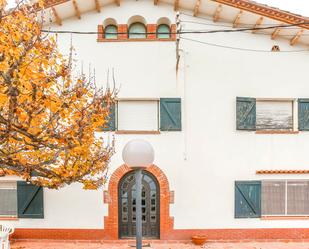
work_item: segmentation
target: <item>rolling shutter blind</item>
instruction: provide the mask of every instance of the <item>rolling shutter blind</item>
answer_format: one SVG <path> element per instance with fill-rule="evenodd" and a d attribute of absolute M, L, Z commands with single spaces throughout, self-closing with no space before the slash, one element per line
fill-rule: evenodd
<path fill-rule="evenodd" d="M 116 129 L 116 114 L 115 116 L 116 109 L 116 105 L 114 104 L 113 103 L 110 107 L 110 111 L 108 119 L 108 122 L 106 123 L 106 127 L 103 128 L 104 131 L 115 131 Z"/>
<path fill-rule="evenodd" d="M 286 192 L 286 183 L 285 181 L 281 181 L 275 180 L 277 181 L 263 181 L 262 184 L 262 214 L 265 215 L 285 215 Z"/>
<path fill-rule="evenodd" d="M 181 98 L 161 98 L 160 101 L 160 130 L 163 131 L 181 131 Z"/>
<path fill-rule="evenodd" d="M 18 217 L 21 218 L 44 218 L 43 196 L 43 188 L 38 186 L 33 185 L 23 181 L 18 181 L 17 184 L 17 191 L 18 213 Z"/>
<path fill-rule="evenodd" d="M 236 123 L 237 130 L 256 130 L 256 100 L 255 98 L 237 97 L 236 102 L 236 115 L 237 125 Z"/>
<path fill-rule="evenodd" d="M 309 131 L 309 99 L 299 99 L 298 102 L 298 120 L 299 130 L 302 131 Z"/>
<path fill-rule="evenodd" d="M 294 181 L 289 180 L 288 182 L 287 180 L 287 215 L 308 215 L 309 213 L 309 181 L 296 180 Z"/>
<path fill-rule="evenodd" d="M 147 131 L 158 131 L 158 101 L 154 100 L 136 100 L 132 101 L 118 101 L 118 130 L 125 130 L 130 131 L 134 130 Z"/>
<path fill-rule="evenodd" d="M 261 216 L 261 182 L 259 181 L 236 181 L 235 184 L 235 218 L 256 218 Z"/>
<path fill-rule="evenodd" d="M 16 217 L 17 215 L 17 189 L 16 182 L 0 182 L 0 217 L 3 216 L 11 216 Z"/>

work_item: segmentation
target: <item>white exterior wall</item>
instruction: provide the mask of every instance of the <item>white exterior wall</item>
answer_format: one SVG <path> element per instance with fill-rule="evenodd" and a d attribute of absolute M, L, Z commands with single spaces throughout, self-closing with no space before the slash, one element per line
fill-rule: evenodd
<path fill-rule="evenodd" d="M 309 227 L 307 220 L 280 220 L 234 219 L 234 181 L 272 178 L 281 179 L 309 178 L 304 175 L 256 175 L 255 171 L 261 169 L 305 169 L 308 165 L 309 132 L 302 132 L 296 135 L 259 135 L 252 132 L 236 131 L 236 96 L 286 98 L 309 97 L 308 67 L 309 63 L 309 53 L 264 53 L 240 51 L 210 46 L 181 40 L 181 61 L 179 71 L 176 78 L 176 47 L 174 42 L 130 42 L 98 43 L 96 35 L 73 35 L 72 40 L 78 54 L 77 58 L 84 61 L 84 70 L 88 71 L 88 62 L 96 69 L 96 79 L 98 83 L 105 83 L 107 69 L 114 68 L 118 88 L 121 84 L 119 97 L 135 98 L 182 97 L 182 132 L 163 132 L 159 135 L 116 135 L 116 153 L 112 160 L 109 171 L 109 175 L 122 164 L 121 151 L 125 143 L 134 137 L 144 138 L 151 142 L 156 152 L 155 164 L 161 168 L 168 178 L 171 190 L 175 190 L 175 204 L 171 204 L 171 216 L 174 216 L 176 229 L 204 228 L 242 228 Z M 44 190 L 44 206 L 45 218 L 36 220 L 22 219 L 13 222 L 17 227 L 40 228 L 104 228 L 103 218 L 107 213 L 107 205 L 103 203 L 103 190 L 85 191 L 78 184 L 59 190 Z M 108 6 L 100 13 L 91 12 L 83 15 L 81 20 L 72 19 L 63 21 L 63 26 L 51 28 L 63 30 L 93 31 L 107 18 L 111 17 L 117 20 L 118 24 L 125 24 L 132 15 L 143 15 L 148 23 L 155 23 L 161 17 L 167 17 L 174 23 L 175 15 L 172 6 L 163 5 L 153 6 L 153 1 L 125 1 L 120 7 Z M 290 47 L 287 41 L 272 41 L 269 36 L 243 33 L 221 33 L 202 35 L 187 35 L 186 37 L 227 46 L 270 50 L 273 44 L 278 44 L 282 50 L 303 49 L 299 47 Z M 62 50 L 68 51 L 71 35 L 59 35 L 58 39 Z M 212 29 L 217 28 L 185 23 L 185 29 Z M 201 19 L 191 18 L 197 22 Z M 191 19 L 185 15 L 186 20 Z"/>

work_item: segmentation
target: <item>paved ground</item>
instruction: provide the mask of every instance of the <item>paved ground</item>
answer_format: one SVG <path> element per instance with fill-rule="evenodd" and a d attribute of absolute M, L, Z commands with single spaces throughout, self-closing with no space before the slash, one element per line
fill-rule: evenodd
<path fill-rule="evenodd" d="M 271 242 L 229 243 L 208 243 L 203 246 L 196 246 L 190 243 L 178 242 L 153 242 L 147 247 L 143 247 L 143 249 L 195 249 L 199 248 L 212 249 L 309 249 L 309 242 L 303 243 L 300 242 L 296 243 L 291 242 L 287 243 Z M 131 242 L 91 242 L 75 241 L 71 242 L 59 241 L 41 241 L 16 241 L 11 244 L 11 249 L 130 249 L 135 248 Z"/>

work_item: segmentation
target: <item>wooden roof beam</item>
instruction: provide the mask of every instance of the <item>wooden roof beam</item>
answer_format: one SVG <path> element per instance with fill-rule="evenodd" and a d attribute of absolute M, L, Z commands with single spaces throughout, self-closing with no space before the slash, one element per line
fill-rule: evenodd
<path fill-rule="evenodd" d="M 159 1 L 160 0 L 154 0 L 154 5 L 157 5 Z"/>
<path fill-rule="evenodd" d="M 120 6 L 120 0 L 115 0 L 116 5 L 119 6 Z"/>
<path fill-rule="evenodd" d="M 60 26 L 62 25 L 62 21 L 55 8 L 53 6 L 51 9 L 55 18 L 56 23 Z"/>
<path fill-rule="evenodd" d="M 222 5 L 220 4 L 219 3 L 218 7 L 217 7 L 215 12 L 213 16 L 213 22 L 217 22 L 220 18 L 220 14 L 222 10 Z"/>
<path fill-rule="evenodd" d="M 292 46 L 296 44 L 299 40 L 304 31 L 302 28 L 301 30 L 297 32 L 297 33 L 290 41 L 290 45 Z"/>
<path fill-rule="evenodd" d="M 95 0 L 95 8 L 98 13 L 102 12 L 101 11 L 101 8 L 99 0 Z"/>
<path fill-rule="evenodd" d="M 233 22 L 233 28 L 234 28 L 238 27 L 240 20 L 241 16 L 243 12 L 241 9 L 235 18 Z"/>
<path fill-rule="evenodd" d="M 282 29 L 278 27 L 276 28 L 275 28 L 271 35 L 271 39 L 273 40 L 276 39 L 276 38 L 281 30 Z"/>
<path fill-rule="evenodd" d="M 75 14 L 78 19 L 81 19 L 81 12 L 80 11 L 76 0 L 73 0 L 73 5 L 75 10 Z"/>
<path fill-rule="evenodd" d="M 179 8 L 179 0 L 174 0 L 174 9 L 176 12 Z"/>
<path fill-rule="evenodd" d="M 254 29 L 258 28 L 260 25 L 261 25 L 264 19 L 262 16 L 260 17 L 259 18 L 256 22 L 253 28 L 252 33 L 256 33 L 258 31 Z"/>
<path fill-rule="evenodd" d="M 194 9 L 194 14 L 192 15 L 197 16 L 199 12 L 199 8 L 201 3 L 201 0 L 196 0 L 196 1 Z"/>

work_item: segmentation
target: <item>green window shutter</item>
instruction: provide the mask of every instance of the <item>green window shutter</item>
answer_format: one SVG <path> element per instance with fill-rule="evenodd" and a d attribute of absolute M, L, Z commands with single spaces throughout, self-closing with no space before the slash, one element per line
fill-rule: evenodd
<path fill-rule="evenodd" d="M 261 182 L 259 181 L 236 181 L 235 184 L 235 218 L 256 218 L 261 217 Z"/>
<path fill-rule="evenodd" d="M 236 109 L 237 129 L 238 130 L 256 130 L 256 100 L 255 98 L 251 98 L 237 97 Z"/>
<path fill-rule="evenodd" d="M 298 99 L 298 122 L 299 130 L 302 131 L 309 131 L 309 99 Z"/>
<path fill-rule="evenodd" d="M 17 184 L 17 193 L 18 213 L 18 217 L 21 218 L 44 218 L 43 194 L 43 189 L 42 187 L 30 184 L 24 181 L 18 181 Z"/>
<path fill-rule="evenodd" d="M 181 131 L 181 98 L 161 98 L 160 101 L 160 130 L 163 131 Z"/>
<path fill-rule="evenodd" d="M 108 122 L 106 123 L 106 127 L 103 128 L 103 131 L 115 131 L 116 129 L 116 118 L 115 120 L 116 105 L 114 104 L 113 103 L 110 107 L 110 111 L 108 119 Z"/>

